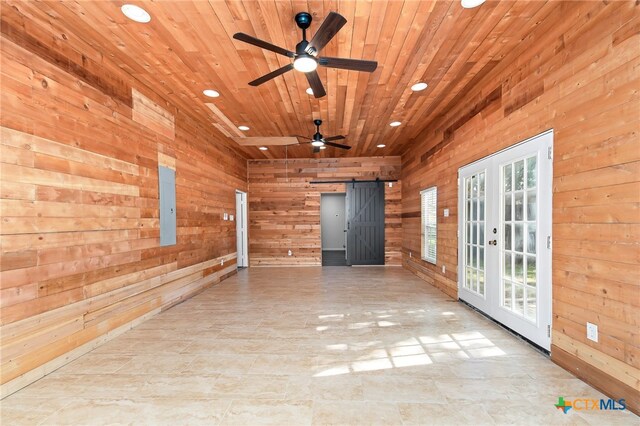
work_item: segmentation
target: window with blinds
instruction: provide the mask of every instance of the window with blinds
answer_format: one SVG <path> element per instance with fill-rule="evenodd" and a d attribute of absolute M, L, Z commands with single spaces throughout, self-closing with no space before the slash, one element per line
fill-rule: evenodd
<path fill-rule="evenodd" d="M 436 263 L 437 245 L 437 187 L 432 187 L 421 191 L 421 223 L 422 251 L 421 255 L 422 259 L 431 263 Z"/>

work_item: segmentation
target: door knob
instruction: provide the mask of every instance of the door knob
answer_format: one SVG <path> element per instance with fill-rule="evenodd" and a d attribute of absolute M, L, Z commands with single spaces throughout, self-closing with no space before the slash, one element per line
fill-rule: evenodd
<path fill-rule="evenodd" d="M 491 240 L 487 243 L 490 245 L 495 245 L 493 246 L 497 245 L 497 240 L 493 239 L 495 240 Z"/>

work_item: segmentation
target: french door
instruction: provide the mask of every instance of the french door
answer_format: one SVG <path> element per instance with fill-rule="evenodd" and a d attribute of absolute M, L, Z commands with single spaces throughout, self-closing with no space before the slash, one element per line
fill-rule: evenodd
<path fill-rule="evenodd" d="M 459 178 L 459 297 L 498 321 L 546 350 L 550 350 L 551 300 L 551 241 L 552 161 L 553 131 L 551 130 L 460 169 Z"/>

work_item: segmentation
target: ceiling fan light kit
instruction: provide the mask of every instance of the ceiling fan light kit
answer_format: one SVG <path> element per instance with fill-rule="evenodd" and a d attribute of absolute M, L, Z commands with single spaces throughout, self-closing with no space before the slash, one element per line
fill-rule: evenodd
<path fill-rule="evenodd" d="M 311 72 L 317 69 L 318 64 L 315 58 L 310 55 L 306 54 L 302 54 L 297 56 L 293 64 L 294 68 L 298 71 L 305 73 Z"/>
<path fill-rule="evenodd" d="M 338 13 L 330 12 L 309 42 L 305 33 L 313 20 L 312 15 L 306 12 L 299 12 L 294 18 L 297 25 L 302 31 L 302 39 L 296 46 L 295 52 L 277 46 L 244 33 L 236 33 L 233 37 L 238 40 L 287 57 L 293 59 L 293 62 L 250 82 L 250 86 L 258 86 L 293 69 L 297 71 L 305 73 L 311 90 L 311 94 L 317 98 L 325 97 L 326 92 L 317 72 L 318 66 L 356 71 L 373 72 L 377 67 L 377 62 L 373 61 L 342 58 L 336 58 L 317 56 L 320 52 L 346 23 L 346 19 Z"/>

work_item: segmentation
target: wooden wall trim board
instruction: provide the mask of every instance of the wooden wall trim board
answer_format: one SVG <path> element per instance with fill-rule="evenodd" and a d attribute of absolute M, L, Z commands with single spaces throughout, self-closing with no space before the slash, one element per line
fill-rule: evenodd
<path fill-rule="evenodd" d="M 465 89 L 465 101 L 454 98 L 446 109 L 417 136 L 411 149 L 403 154 L 402 249 L 404 266 L 453 298 L 457 298 L 457 170 L 463 166 L 550 128 L 554 129 L 553 232 L 553 324 L 551 357 L 556 362 L 612 397 L 636 402 L 629 407 L 639 413 L 640 323 L 640 214 L 640 30 L 640 3 L 629 1 L 615 2 L 562 2 L 555 6 L 543 6 L 533 20 L 537 24 L 521 29 L 527 35 L 516 48 Z M 438 216 L 438 265 L 432 265 L 419 259 L 420 241 L 419 191 L 435 184 L 438 188 L 438 211 L 449 208 L 449 217 Z M 586 340 L 586 321 L 599 325 L 599 343 Z"/>
<path fill-rule="evenodd" d="M 47 375 L 78 358 L 83 355 L 117 337 L 123 333 L 133 328 L 161 312 L 161 308 L 158 308 L 138 317 L 132 321 L 110 331 L 47 362 L 33 369 L 26 372 L 12 380 L 0 385 L 0 398 L 4 398 Z"/>
<path fill-rule="evenodd" d="M 593 363 L 594 359 L 583 359 L 578 352 L 568 351 L 554 344 L 551 348 L 552 357 L 552 361 L 573 374 L 577 377 L 604 393 L 612 396 L 617 399 L 623 398 L 628 409 L 637 414 L 640 413 L 640 391 L 636 381 L 635 387 L 617 379 L 615 375 L 610 374 Z"/>
<path fill-rule="evenodd" d="M 235 254 L 208 261 L 198 266 L 199 274 L 195 274 L 197 279 L 184 280 L 183 287 L 169 298 L 164 288 L 162 292 L 163 302 L 153 309 L 141 315 L 137 314 L 141 303 L 137 302 L 128 317 L 132 320 L 103 334 L 98 334 L 98 326 L 103 326 L 104 322 L 80 324 L 80 328 L 66 336 L 56 333 L 56 324 L 66 322 L 70 311 L 82 312 L 90 309 L 92 298 L 78 303 L 78 306 L 65 306 L 53 311 L 15 323 L 10 324 L 7 330 L 0 329 L 3 337 L 3 360 L 9 358 L 11 363 L 27 363 L 35 356 L 41 356 L 44 348 L 50 353 L 52 347 L 61 347 L 60 355 L 16 377 L 11 374 L 15 369 L 3 362 L 2 370 L 3 380 L 0 386 L 0 394 L 2 398 L 11 394 L 123 333 L 170 307 L 221 281 L 229 274 L 236 271 Z M 17 346 L 21 352 L 29 351 L 28 355 L 12 358 L 13 350 Z M 69 351 L 65 350 L 69 341 L 75 341 L 79 346 Z M 220 266 L 221 259 L 229 264 L 225 267 Z M 19 334 L 22 328 L 28 331 L 28 336 L 24 333 Z M 79 319 L 81 323 L 83 315 L 79 314 Z"/>
<path fill-rule="evenodd" d="M 0 331 L 1 341 L 0 378 L 2 398 L 174 304 L 235 273 L 236 240 L 234 222 L 223 221 L 223 212 L 235 213 L 235 189 L 246 191 L 246 159 L 239 148 L 213 130 L 209 122 L 195 112 L 177 108 L 110 60 L 108 55 L 97 55 L 87 44 L 60 41 L 55 29 L 39 19 L 28 20 L 3 2 L 0 66 L 2 113 L 0 117 Z M 177 245 L 159 247 L 158 164 L 176 169 Z M 75 42 L 82 39 L 68 27 L 64 36 Z"/>
<path fill-rule="evenodd" d="M 634 367 L 609 355 L 603 354 L 599 351 L 564 334 L 558 333 L 553 340 L 553 345 L 582 360 L 587 362 L 594 367 L 602 372 L 615 378 L 629 387 L 640 391 L 640 369 Z"/>
<path fill-rule="evenodd" d="M 321 193 L 346 192 L 345 184 L 330 184 L 310 185 L 313 180 L 372 179 L 398 179 L 400 175 L 400 157 L 367 157 L 363 158 L 264 160 L 250 160 L 248 166 L 249 237 L 250 266 L 275 266 L 279 265 L 298 266 L 321 265 L 320 202 Z M 402 181 L 398 181 L 391 187 L 385 183 L 385 264 L 390 265 L 400 265 L 400 219 Z M 288 250 L 292 250 L 294 256 L 288 257 Z"/>

